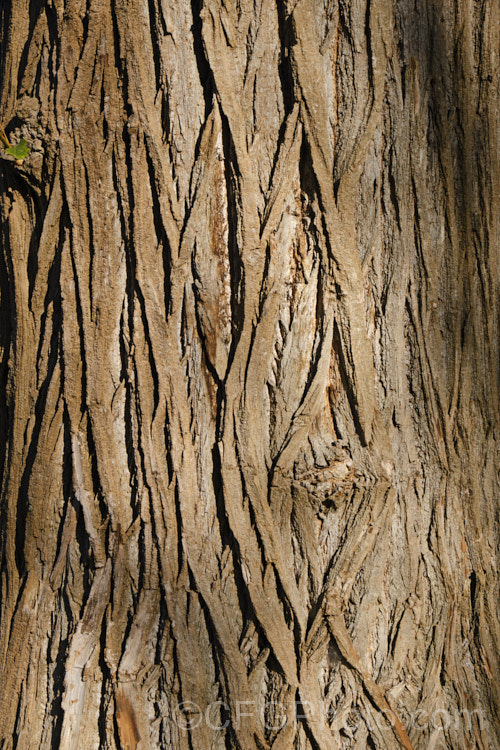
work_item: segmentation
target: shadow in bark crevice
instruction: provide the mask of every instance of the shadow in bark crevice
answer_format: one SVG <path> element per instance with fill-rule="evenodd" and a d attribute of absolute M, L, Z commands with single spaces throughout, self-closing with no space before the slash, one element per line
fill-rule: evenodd
<path fill-rule="evenodd" d="M 206 56 L 203 42 L 201 13 L 203 6 L 203 0 L 191 0 L 191 6 L 193 22 L 191 29 L 193 37 L 193 50 L 195 55 L 199 76 L 200 83 L 202 87 L 205 104 L 205 121 L 208 117 L 212 108 L 213 96 L 216 89 L 212 70 L 209 64 Z"/>

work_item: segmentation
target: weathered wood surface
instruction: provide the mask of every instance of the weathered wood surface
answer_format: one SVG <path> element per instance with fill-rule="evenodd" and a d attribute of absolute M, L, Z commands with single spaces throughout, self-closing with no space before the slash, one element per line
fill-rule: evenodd
<path fill-rule="evenodd" d="M 4 159 L 0 164 L 0 464 L 1 468 L 0 747 L 24 750 L 113 748 L 327 750 L 334 748 L 499 748 L 498 500 L 499 496 L 499 8 L 495 0 L 350 0 L 240 0 L 10 0 L 0 10 L 1 120 L 13 142 L 24 135 L 33 149 L 21 168 Z"/>

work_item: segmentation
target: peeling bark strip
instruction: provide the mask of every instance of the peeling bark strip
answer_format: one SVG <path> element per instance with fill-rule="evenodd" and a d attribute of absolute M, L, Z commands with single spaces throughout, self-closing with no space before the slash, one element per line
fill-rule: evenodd
<path fill-rule="evenodd" d="M 0 748 L 34 749 L 309 750 L 340 748 L 499 748 L 498 504 L 500 467 L 499 372 L 499 7 L 490 0 L 296 1 L 13 0 L 0 8 L 1 123 L 14 143 L 24 136 L 32 148 L 22 167 L 0 159 L 0 463 L 1 469 Z"/>

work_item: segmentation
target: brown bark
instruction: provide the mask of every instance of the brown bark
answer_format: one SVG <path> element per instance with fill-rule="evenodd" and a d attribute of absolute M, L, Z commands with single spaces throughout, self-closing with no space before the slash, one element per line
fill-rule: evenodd
<path fill-rule="evenodd" d="M 12 142 L 24 136 L 32 148 L 22 167 L 5 157 L 0 161 L 0 416 L 1 450 L 0 748 L 166 748 L 171 749 L 498 748 L 498 618 L 499 338 L 498 4 L 490 0 L 412 3 L 407 0 L 192 1 L 156 0 L 13 0 L 1 6 L 1 119 Z"/>

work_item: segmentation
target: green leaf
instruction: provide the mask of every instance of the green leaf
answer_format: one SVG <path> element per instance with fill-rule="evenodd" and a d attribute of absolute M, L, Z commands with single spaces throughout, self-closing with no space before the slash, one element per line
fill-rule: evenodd
<path fill-rule="evenodd" d="M 16 145 L 10 147 L 5 150 L 5 153 L 13 156 L 17 160 L 21 161 L 26 157 L 29 152 L 30 148 L 23 137 L 20 142 Z"/>

